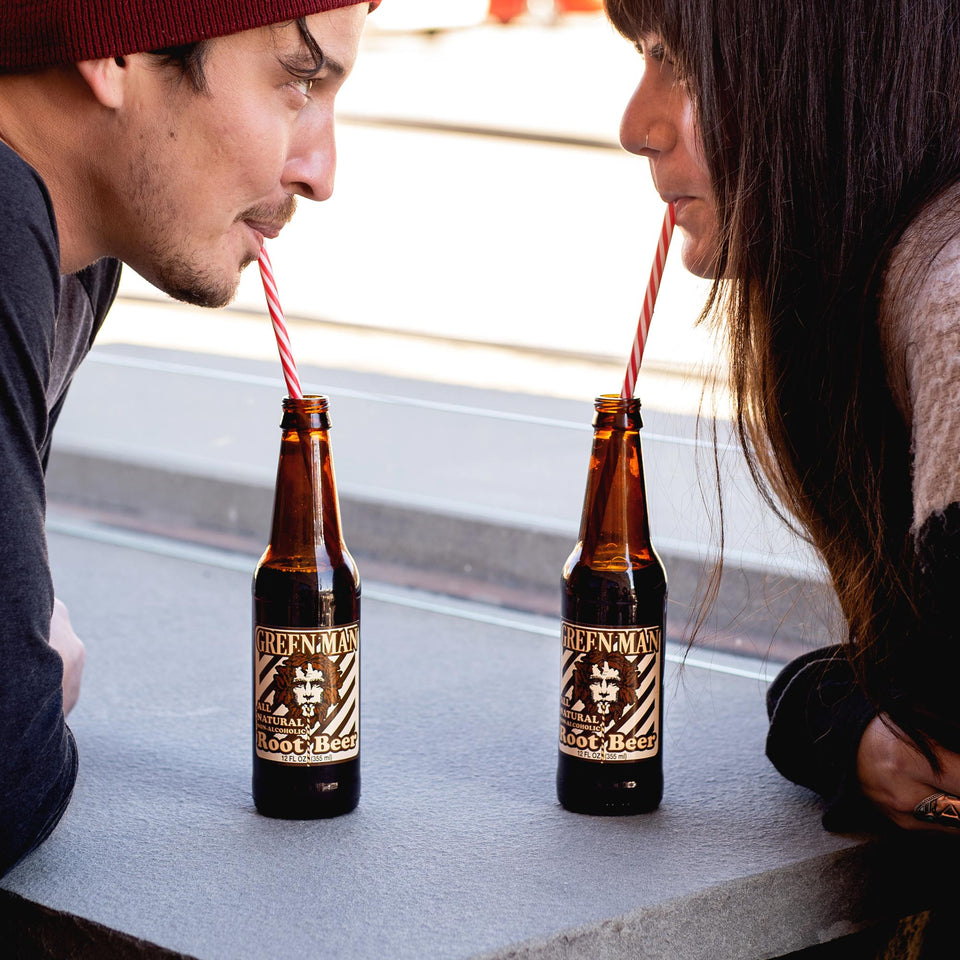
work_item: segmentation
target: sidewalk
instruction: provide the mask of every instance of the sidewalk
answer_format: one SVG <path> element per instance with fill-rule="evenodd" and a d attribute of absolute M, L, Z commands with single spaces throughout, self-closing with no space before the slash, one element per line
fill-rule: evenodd
<path fill-rule="evenodd" d="M 561 567 L 577 538 L 591 437 L 592 403 L 417 381 L 302 364 L 304 389 L 331 395 L 332 439 L 347 541 L 366 574 L 376 579 L 556 615 Z M 277 362 L 110 344 L 97 347 L 76 377 L 56 434 L 49 475 L 51 501 L 102 513 L 106 521 L 259 552 L 266 543 L 279 442 L 280 376 Z M 705 626 L 702 641 L 782 661 L 829 638 L 828 603 L 816 560 L 761 504 L 735 446 L 721 446 L 724 477 L 726 570 L 719 604 Z M 709 437 L 698 438 L 695 417 L 648 410 L 642 435 L 652 535 L 670 576 L 670 632 L 679 640 L 692 614 L 716 540 L 716 508 L 709 470 L 714 450 Z M 119 303 L 114 311 L 165 310 Z M 196 325 L 217 315 L 193 312 Z"/>

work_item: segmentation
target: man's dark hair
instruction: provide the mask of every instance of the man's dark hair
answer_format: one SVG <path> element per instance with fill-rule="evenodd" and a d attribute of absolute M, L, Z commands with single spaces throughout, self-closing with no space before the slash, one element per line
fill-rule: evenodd
<path fill-rule="evenodd" d="M 178 82 L 186 79 L 197 93 L 207 93 L 207 85 L 204 66 L 210 42 L 208 39 L 149 51 L 150 55 L 158 58 L 160 66 L 173 68 L 179 72 Z M 324 61 L 323 52 L 307 26 L 305 18 L 300 17 L 295 22 L 305 47 L 313 62 L 307 66 L 283 62 L 285 67 L 294 76 L 310 77 L 319 71 Z"/>
<path fill-rule="evenodd" d="M 204 72 L 204 63 L 209 46 L 209 40 L 204 40 L 191 43 L 173 46 L 150 51 L 151 56 L 158 58 L 160 65 L 164 67 L 174 67 L 179 73 L 179 81 L 186 79 L 197 93 L 203 93 L 207 91 L 206 78 Z"/>

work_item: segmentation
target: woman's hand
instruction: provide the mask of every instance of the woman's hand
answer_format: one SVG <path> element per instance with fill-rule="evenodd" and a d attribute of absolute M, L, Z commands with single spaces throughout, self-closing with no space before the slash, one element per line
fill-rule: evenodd
<path fill-rule="evenodd" d="M 55 599 L 50 629 L 50 644 L 60 655 L 64 663 L 63 680 L 63 709 L 66 717 L 78 701 L 85 658 L 85 649 L 83 644 L 74 632 L 66 606 L 59 599 Z"/>
<path fill-rule="evenodd" d="M 888 718 L 877 716 L 868 725 L 860 742 L 857 758 L 857 772 L 863 794 L 887 817 L 900 827 L 910 830 L 938 830 L 956 833 L 960 827 L 960 755 L 934 745 L 934 752 L 941 765 L 941 772 L 937 775 L 928 761 Z M 948 798 L 931 803 L 936 812 L 932 821 L 919 819 L 914 815 L 918 804 L 942 793 Z"/>

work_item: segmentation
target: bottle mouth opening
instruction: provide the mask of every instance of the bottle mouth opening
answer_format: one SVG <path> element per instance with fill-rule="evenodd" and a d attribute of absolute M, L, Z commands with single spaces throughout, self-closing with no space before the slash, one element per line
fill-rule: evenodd
<path fill-rule="evenodd" d="M 594 404 L 595 410 L 593 425 L 595 426 L 602 421 L 605 426 L 611 426 L 615 429 L 638 429 L 642 428 L 641 411 L 641 401 L 636 398 L 624 398 L 616 394 L 604 394 L 595 398 Z"/>
<path fill-rule="evenodd" d="M 284 397 L 282 402 L 284 411 L 311 413 L 320 413 L 327 412 L 329 405 L 329 398 L 324 395 L 305 395 L 300 398 L 295 398 L 288 396 Z"/>
<path fill-rule="evenodd" d="M 284 397 L 282 404 L 283 414 L 280 426 L 284 430 L 328 430 L 330 426 L 328 410 L 328 397 L 324 395 L 306 395 L 300 398 Z"/>

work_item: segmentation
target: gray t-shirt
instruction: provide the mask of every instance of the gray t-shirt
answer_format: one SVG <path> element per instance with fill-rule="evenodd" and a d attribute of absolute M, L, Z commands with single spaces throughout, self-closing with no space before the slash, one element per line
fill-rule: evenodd
<path fill-rule="evenodd" d="M 46 392 L 48 410 L 55 410 L 64 397 L 77 368 L 90 349 L 95 331 L 102 319 L 96 319 L 89 292 L 78 275 L 63 275 L 61 279 L 61 290 L 59 310 L 56 318 L 50 374 Z"/>

